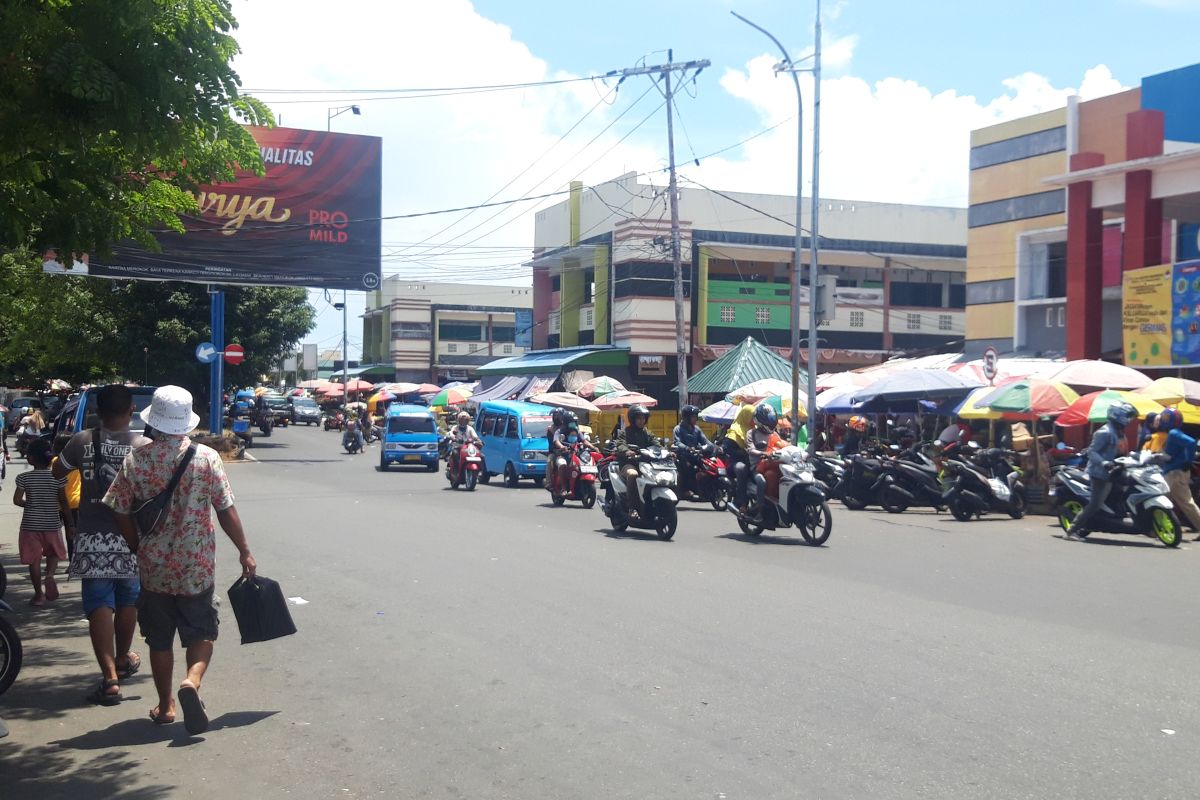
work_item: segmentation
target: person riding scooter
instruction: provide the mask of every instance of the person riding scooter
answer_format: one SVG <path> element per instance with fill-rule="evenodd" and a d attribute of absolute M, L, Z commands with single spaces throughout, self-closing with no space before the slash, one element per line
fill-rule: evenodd
<path fill-rule="evenodd" d="M 1129 402 L 1112 403 L 1107 412 L 1107 424 L 1098 429 L 1093 436 L 1088 453 L 1087 473 L 1091 481 L 1091 493 L 1087 504 L 1075 518 L 1064 538 L 1073 541 L 1082 541 L 1086 538 L 1080 532 L 1088 530 L 1087 525 L 1090 519 L 1103 508 L 1112 487 L 1109 466 L 1117 458 L 1127 425 L 1138 417 L 1137 409 Z"/>
<path fill-rule="evenodd" d="M 673 430 L 673 449 L 676 454 L 680 470 L 680 484 L 683 494 L 695 494 L 696 473 L 699 468 L 699 459 L 698 450 L 712 443 L 698 425 L 699 408 L 694 405 L 685 405 L 681 410 L 679 423 Z"/>
<path fill-rule="evenodd" d="M 755 405 L 744 404 L 738 410 L 732 423 L 721 441 L 721 445 L 730 474 L 737 476 L 747 472 L 749 460 L 746 452 L 747 438 L 754 425 Z M 737 480 L 735 503 L 740 508 L 745 506 L 745 481 Z"/>
<path fill-rule="evenodd" d="M 646 428 L 649 418 L 649 411 L 645 406 L 637 404 L 630 407 L 627 413 L 628 424 L 616 439 L 616 450 L 627 492 L 632 507 L 640 517 L 645 513 L 643 499 L 639 494 L 637 488 L 638 467 L 637 457 L 640 450 L 661 445 L 660 441 Z"/>
<path fill-rule="evenodd" d="M 570 414 L 566 419 L 564 428 L 557 433 L 555 438 L 556 466 L 553 488 L 554 492 L 561 494 L 568 494 L 571 489 L 571 477 L 572 455 L 573 450 L 581 444 L 593 452 L 599 452 L 597 448 L 580 432 L 578 421 Z"/>
<path fill-rule="evenodd" d="M 547 452 L 547 458 L 545 472 L 546 484 L 552 487 L 555 479 L 555 472 L 554 468 L 555 462 L 554 454 L 556 437 L 564 425 L 566 417 L 563 409 L 554 408 L 551 414 L 551 424 L 546 428 Z"/>
<path fill-rule="evenodd" d="M 451 428 L 447 435 L 450 442 L 448 465 L 451 473 L 457 473 L 460 448 L 467 443 L 474 443 L 483 445 L 476 431 L 471 424 L 471 415 L 465 411 L 461 411 L 456 418 L 457 425 Z"/>
<path fill-rule="evenodd" d="M 755 428 L 746 436 L 746 448 L 750 469 L 743 470 L 739 477 L 739 482 L 747 482 L 753 479 L 753 475 L 759 471 L 758 467 L 770 450 L 771 439 L 778 420 L 775 410 L 769 404 L 761 403 L 754 410 Z M 763 501 L 762 487 L 755 480 L 755 488 L 759 509 Z M 762 470 L 769 484 L 773 479 L 769 469 Z M 743 505 L 738 509 L 744 513 L 748 512 L 748 505 Z M 777 493 L 778 476 L 774 475 L 774 479 Z M 743 489 L 742 496 L 747 496 Z"/>

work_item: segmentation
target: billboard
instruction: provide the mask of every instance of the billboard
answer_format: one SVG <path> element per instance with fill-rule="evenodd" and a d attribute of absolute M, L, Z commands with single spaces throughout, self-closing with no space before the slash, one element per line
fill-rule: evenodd
<path fill-rule="evenodd" d="M 277 285 L 374 291 L 380 284 L 382 139 L 372 137 L 295 129 L 250 127 L 264 160 L 265 176 L 240 173 L 235 183 L 202 187 L 196 194 L 199 215 L 182 217 L 186 233 L 156 232 L 160 254 L 133 247 L 117 247 L 110 258 L 91 257 L 86 269 L 91 276 L 127 279 L 175 280 L 221 284 Z"/>
<path fill-rule="evenodd" d="M 1200 259 L 1127 271 L 1123 275 L 1123 301 L 1122 308 L 1125 364 L 1132 366 L 1162 367 L 1200 365 Z"/>

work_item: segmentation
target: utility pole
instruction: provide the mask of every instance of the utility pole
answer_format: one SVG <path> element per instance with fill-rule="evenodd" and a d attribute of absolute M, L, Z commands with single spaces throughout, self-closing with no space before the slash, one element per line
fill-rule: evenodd
<path fill-rule="evenodd" d="M 684 74 L 694 69 L 693 81 L 711 62 L 706 59 L 677 63 L 673 63 L 673 50 L 668 50 L 668 64 L 610 71 L 609 76 L 620 75 L 622 80 L 635 75 L 657 75 L 663 78 L 662 91 L 666 102 L 668 143 L 669 181 L 668 195 L 671 220 L 671 250 L 674 278 L 674 298 L 676 318 L 676 339 L 677 377 L 680 408 L 688 402 L 687 335 L 683 290 L 683 276 L 676 167 L 674 150 L 672 73 L 677 72 Z"/>

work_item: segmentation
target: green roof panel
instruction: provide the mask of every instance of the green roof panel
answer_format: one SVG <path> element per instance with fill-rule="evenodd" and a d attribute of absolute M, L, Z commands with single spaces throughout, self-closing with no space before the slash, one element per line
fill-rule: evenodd
<path fill-rule="evenodd" d="M 792 375 L 790 362 L 751 337 L 747 338 L 725 354 L 690 377 L 688 381 L 688 393 L 723 395 L 755 381 L 770 378 L 778 379 L 790 384 Z M 807 377 L 802 373 L 799 378 L 802 391 L 807 385 Z"/>

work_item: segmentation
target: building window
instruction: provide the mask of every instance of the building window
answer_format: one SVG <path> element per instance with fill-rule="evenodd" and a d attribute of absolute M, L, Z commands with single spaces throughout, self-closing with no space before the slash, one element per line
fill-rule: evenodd
<path fill-rule="evenodd" d="M 484 341 L 483 333 L 484 326 L 478 323 L 464 323 L 448 321 L 439 321 L 438 328 L 439 339 L 446 340 L 471 341 Z"/>
<path fill-rule="evenodd" d="M 447 353 L 457 353 L 458 349 L 458 345 L 454 343 L 449 343 L 447 346 Z"/>
<path fill-rule="evenodd" d="M 730 305 L 722 305 L 720 311 L 720 319 L 722 323 L 733 323 L 736 318 L 736 312 L 734 307 Z"/>
<path fill-rule="evenodd" d="M 509 355 L 513 353 L 513 344 L 504 344 L 502 348 L 502 353 L 505 355 Z"/>
<path fill-rule="evenodd" d="M 921 326 L 921 314 L 917 313 L 907 313 L 906 326 L 907 330 L 920 330 Z"/>
<path fill-rule="evenodd" d="M 1061 328 L 1065 327 L 1065 307 L 1060 306 L 1057 310 L 1057 326 Z"/>
<path fill-rule="evenodd" d="M 1045 324 L 1046 328 L 1050 328 L 1055 327 L 1055 316 L 1053 308 L 1045 308 Z"/>
<path fill-rule="evenodd" d="M 431 338 L 432 327 L 429 323 L 407 322 L 393 322 L 391 325 L 391 339 L 408 339 L 427 340 Z"/>
<path fill-rule="evenodd" d="M 550 312 L 549 321 L 549 333 L 552 335 L 556 335 L 560 333 L 560 312 L 557 310 Z M 558 345 L 552 345 L 552 347 L 556 347 Z"/>
<path fill-rule="evenodd" d="M 492 329 L 492 341 L 497 343 L 510 342 L 515 342 L 515 327 L 507 325 L 494 325 Z"/>
<path fill-rule="evenodd" d="M 952 316 L 948 314 L 939 314 L 938 319 L 938 331 L 952 331 Z"/>
<path fill-rule="evenodd" d="M 968 207 L 968 228 L 972 228 L 1061 213 L 1066 210 L 1066 196 L 1064 188 L 1006 199 L 975 204 Z"/>
<path fill-rule="evenodd" d="M 849 326 L 852 328 L 864 328 L 864 311 L 851 311 L 849 315 Z"/>
<path fill-rule="evenodd" d="M 587 308 L 583 310 L 583 318 L 582 327 L 591 328 L 594 326 L 594 308 Z"/>
<path fill-rule="evenodd" d="M 755 310 L 755 320 L 757 324 L 762 325 L 768 324 L 770 321 L 770 308 L 766 306 L 757 306 Z"/>

